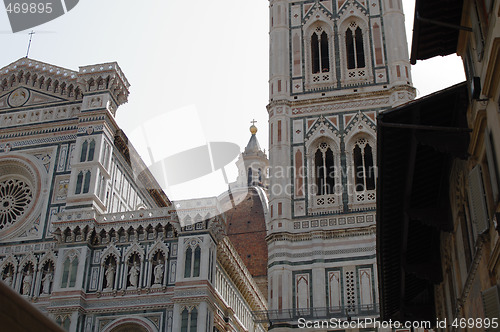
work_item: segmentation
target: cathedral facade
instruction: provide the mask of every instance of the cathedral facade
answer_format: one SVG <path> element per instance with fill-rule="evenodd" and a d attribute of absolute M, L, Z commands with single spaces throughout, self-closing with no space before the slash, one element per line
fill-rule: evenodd
<path fill-rule="evenodd" d="M 228 237 L 226 218 L 216 198 L 171 203 L 115 121 L 116 108 L 127 101 L 129 83 L 116 62 L 82 67 L 75 71 L 26 58 L 22 58 L 0 70 L 0 279 L 45 313 L 68 331 L 264 331 L 264 326 L 254 321 L 251 311 L 267 309 L 266 300 Z"/>
<path fill-rule="evenodd" d="M 270 0 L 270 52 L 269 103 L 267 107 L 269 115 L 270 168 L 268 230 L 268 298 L 270 310 L 263 319 L 271 322 L 271 328 L 279 331 L 297 327 L 298 318 L 311 320 L 335 318 L 346 320 L 355 317 L 379 317 L 375 242 L 376 174 L 376 118 L 379 112 L 410 101 L 416 96 L 412 86 L 402 4 L 400 0 L 306 0 L 302 1 Z"/>

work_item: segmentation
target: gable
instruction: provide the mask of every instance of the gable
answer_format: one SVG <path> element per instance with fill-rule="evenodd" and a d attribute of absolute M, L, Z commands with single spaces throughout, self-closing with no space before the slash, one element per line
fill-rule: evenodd
<path fill-rule="evenodd" d="M 19 86 L 6 93 L 0 94 L 0 111 L 15 108 L 21 107 L 36 106 L 42 106 L 44 105 L 70 101 L 70 99 L 55 95 L 44 92 L 37 91 L 23 86 Z"/>
<path fill-rule="evenodd" d="M 78 80 L 78 73 L 70 70 L 54 66 L 30 59 L 22 58 L 0 70 L 0 111 L 14 108 L 43 105 L 72 101 L 82 98 L 82 93 L 84 86 Z"/>

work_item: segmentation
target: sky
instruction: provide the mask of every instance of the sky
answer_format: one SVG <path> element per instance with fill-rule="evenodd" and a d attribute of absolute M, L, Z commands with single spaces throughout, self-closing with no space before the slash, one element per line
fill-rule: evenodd
<path fill-rule="evenodd" d="M 82 66 L 117 61 L 131 85 L 128 102 L 118 109 L 116 120 L 148 165 L 163 158 L 212 142 L 229 142 L 237 144 L 243 150 L 250 137 L 250 121 L 254 119 L 259 130 L 257 136 L 262 148 L 268 150 L 268 119 L 266 107 L 268 100 L 268 30 L 269 4 L 267 0 L 242 1 L 238 0 L 189 1 L 155 0 L 144 1 L 116 0 L 80 0 L 77 6 L 59 18 L 34 28 L 29 57 L 33 59 L 77 71 Z M 452 55 L 418 62 L 412 69 L 412 75 L 418 98 L 464 80 L 463 66 L 459 57 Z M 189 182 L 163 188 L 172 200 L 216 196 L 228 188 L 219 169 L 208 175 Z M 12 33 L 5 8 L 0 8 L 0 69 L 26 55 L 30 30 Z M 411 48 L 414 0 L 403 0 L 408 42 Z M 236 179 L 236 168 L 233 161 L 225 167 L 230 183 Z"/>

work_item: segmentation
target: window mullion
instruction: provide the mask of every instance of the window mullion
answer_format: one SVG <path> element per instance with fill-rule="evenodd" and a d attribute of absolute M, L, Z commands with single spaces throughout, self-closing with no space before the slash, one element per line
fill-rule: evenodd
<path fill-rule="evenodd" d="M 313 160 L 312 158 L 311 164 L 315 165 L 312 168 L 312 181 L 310 181 L 314 183 L 318 182 L 315 180 L 317 179 L 316 170 L 317 167 L 315 157 Z M 314 193 L 314 188 L 312 190 Z M 316 192 L 317 194 L 317 191 Z"/>
<path fill-rule="evenodd" d="M 365 146 L 362 150 L 361 148 L 362 163 L 363 173 L 363 191 L 366 191 L 367 186 L 366 184 L 366 180 L 367 176 L 366 175 L 365 158 Z"/>
<path fill-rule="evenodd" d="M 323 194 L 327 194 L 327 184 L 326 159 L 326 151 L 322 151 L 323 165 Z"/>
<path fill-rule="evenodd" d="M 321 73 L 323 72 L 322 55 L 323 53 L 321 44 L 322 36 L 321 34 L 320 37 L 318 39 L 318 43 L 319 57 L 318 55 L 319 63 L 319 72 Z"/>
<path fill-rule="evenodd" d="M 357 49 L 356 44 L 355 31 L 353 31 L 352 38 L 353 47 L 354 53 L 354 69 L 358 68 L 357 57 Z"/>
<path fill-rule="evenodd" d="M 365 149 L 363 146 L 362 150 L 360 146 L 361 154 L 361 166 L 363 169 L 363 191 L 366 191 L 366 177 L 365 160 Z"/>

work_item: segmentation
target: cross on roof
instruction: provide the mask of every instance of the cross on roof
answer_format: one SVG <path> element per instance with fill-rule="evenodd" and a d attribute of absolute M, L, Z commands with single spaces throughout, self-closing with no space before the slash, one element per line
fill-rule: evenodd
<path fill-rule="evenodd" d="M 251 121 L 252 125 L 256 125 L 255 124 L 257 121 L 254 119 Z"/>

